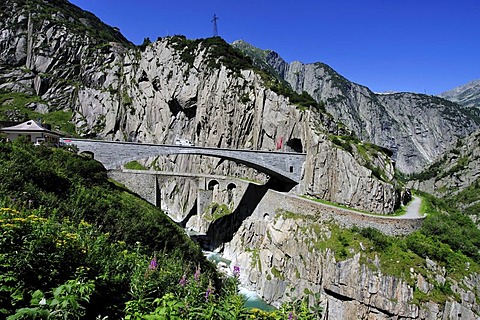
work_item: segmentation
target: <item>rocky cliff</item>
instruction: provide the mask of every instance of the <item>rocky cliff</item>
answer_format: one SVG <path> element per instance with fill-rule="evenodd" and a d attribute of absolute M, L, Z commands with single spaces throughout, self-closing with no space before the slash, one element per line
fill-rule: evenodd
<path fill-rule="evenodd" d="M 134 48 L 111 28 L 99 32 L 100 36 L 93 33 L 90 20 L 79 15 L 66 1 L 54 1 L 45 6 L 43 1 L 28 2 L 7 0 L 2 3 L 1 24 L 0 89 L 20 91 L 38 95 L 50 110 L 72 110 L 77 131 L 83 136 L 119 140 L 160 143 L 173 143 L 175 137 L 187 138 L 202 146 L 275 150 L 280 143 L 284 149 L 305 152 L 308 156 L 303 179 L 298 191 L 341 203 L 348 203 L 355 207 L 381 213 L 391 213 L 398 203 L 398 194 L 392 182 L 393 165 L 387 156 L 377 150 L 360 153 L 358 144 L 345 148 L 332 142 L 331 136 L 345 133 L 329 116 L 316 109 L 309 111 L 292 103 L 288 97 L 272 89 L 273 78 L 255 72 L 250 61 L 219 38 L 192 41 L 181 37 L 168 37 L 146 46 Z M 263 178 L 250 171 L 233 163 L 198 157 L 179 156 L 148 160 L 153 167 L 165 170 L 197 170 L 232 175 L 245 175 L 257 179 Z"/>
<path fill-rule="evenodd" d="M 304 91 L 308 93 L 319 102 L 323 102 L 328 112 L 356 133 L 359 138 L 393 150 L 397 168 L 405 173 L 417 172 L 434 160 L 456 142 L 456 140 L 479 128 L 480 120 L 478 111 L 467 108 L 463 108 L 456 104 L 433 96 L 409 93 L 383 94 L 375 94 L 366 87 L 350 82 L 324 63 L 317 63 L 305 64 L 297 61 L 290 63 L 285 62 L 277 53 L 268 50 L 264 51 L 253 47 L 244 41 L 237 41 L 232 44 L 251 56 L 260 67 L 265 69 L 272 68 L 276 71 L 279 77 L 289 83 L 294 90 L 300 93 Z"/>
<path fill-rule="evenodd" d="M 276 305 L 284 301 L 301 297 L 310 297 L 310 302 L 323 309 L 324 319 L 478 319 L 480 311 L 477 298 L 480 292 L 479 275 L 474 273 L 464 277 L 454 276 L 454 271 L 427 258 L 423 260 L 411 252 L 403 254 L 387 245 L 381 250 L 376 246 L 381 240 L 372 238 L 373 242 L 353 231 L 339 229 L 337 225 L 322 214 L 310 208 L 305 211 L 301 204 L 291 206 L 296 212 L 285 210 L 278 205 L 279 201 L 273 197 L 263 208 L 258 208 L 254 214 L 246 219 L 231 241 L 225 245 L 224 255 L 242 270 L 247 270 L 240 277 L 242 283 L 248 287 L 255 290 L 267 301 Z M 469 270 L 469 263 L 461 265 L 465 270 Z M 277 212 L 271 215 L 263 213 L 266 212 Z"/>
<path fill-rule="evenodd" d="M 413 181 L 410 183 L 412 187 L 445 199 L 454 206 L 463 211 L 473 218 L 476 223 L 480 223 L 480 136 L 480 131 L 477 131 L 458 141 L 457 144 L 446 153 L 437 161 L 426 168 L 422 173 L 412 176 Z"/>
<path fill-rule="evenodd" d="M 169 37 L 135 48 L 114 29 L 103 26 L 101 22 L 65 1 L 39 1 L 5 0 L 0 5 L 0 95 L 7 91 L 23 92 L 37 97 L 37 103 L 27 106 L 43 112 L 65 110 L 73 113 L 73 120 L 80 135 L 114 140 L 161 143 L 173 143 L 175 137 L 186 138 L 201 146 L 274 150 L 278 148 L 308 153 L 302 181 L 295 191 L 379 213 L 391 213 L 399 201 L 393 175 L 393 163 L 382 148 L 363 143 L 323 111 L 321 104 L 310 103 L 308 97 L 293 94 L 277 79 L 255 69 L 249 60 L 218 38 L 191 41 L 181 37 Z M 268 301 L 279 302 L 287 298 L 288 291 L 293 291 L 296 296 L 319 292 L 327 318 L 413 318 L 424 319 L 458 317 L 472 318 L 479 311 L 475 298 L 479 281 L 474 274 L 449 286 L 443 268 L 431 262 L 431 272 L 425 274 L 414 269 L 405 276 L 394 276 L 380 268 L 391 264 L 379 262 L 368 242 L 350 246 L 336 236 L 332 242 L 343 244 L 339 249 L 325 245 L 336 230 L 331 221 L 323 221 L 312 213 L 299 215 L 292 211 L 269 215 L 259 214 L 244 218 L 223 251 L 242 267 L 242 281 L 262 294 Z M 181 155 L 144 160 L 147 165 L 159 170 L 204 172 L 266 180 L 261 174 L 231 162 Z M 198 181 L 190 179 L 165 178 L 160 184 L 162 198 L 169 198 L 163 204 L 178 212 L 170 213 L 178 221 L 186 219 L 197 193 Z M 213 188 L 211 200 L 228 202 L 234 191 L 226 185 L 226 192 Z M 424 297 L 446 287 L 455 291 L 442 296 L 442 303 L 429 303 Z M 208 223 L 190 220 L 188 226 L 208 232 L 218 211 L 214 210 Z M 372 114 L 366 113 L 361 119 L 370 132 L 376 132 L 376 125 L 389 127 L 389 122 L 365 123 Z M 348 101 L 352 95 L 341 96 L 338 87 L 331 97 Z M 365 102 L 377 97 L 364 88 Z M 251 195 L 261 198 L 262 194 L 255 189 Z M 389 112 L 374 108 L 380 116 Z M 414 260 L 422 265 L 429 260 Z M 416 304 L 409 303 L 412 298 L 418 300 Z M 10 105 L 5 101 L 2 111 Z M 425 295 L 415 295 L 417 289 Z"/>

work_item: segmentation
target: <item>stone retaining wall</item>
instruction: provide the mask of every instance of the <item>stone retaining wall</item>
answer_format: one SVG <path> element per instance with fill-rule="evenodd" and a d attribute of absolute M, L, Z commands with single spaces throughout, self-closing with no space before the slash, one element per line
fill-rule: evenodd
<path fill-rule="evenodd" d="M 254 214 L 263 218 L 267 213 L 270 217 L 274 217 L 278 210 L 285 210 L 296 214 L 311 215 L 322 221 L 327 221 L 331 220 L 343 227 L 349 228 L 355 226 L 362 228 L 372 227 L 388 235 L 403 235 L 411 233 L 419 229 L 423 223 L 423 218 L 415 219 L 402 219 L 397 217 L 379 216 L 370 215 L 354 212 L 348 210 L 327 205 L 289 195 L 282 194 L 275 191 L 269 190 L 257 207 Z"/>
<path fill-rule="evenodd" d="M 424 218 L 412 219 L 405 219 L 394 217 L 369 215 L 319 203 L 292 195 L 269 190 L 260 201 L 252 214 L 262 219 L 267 215 L 273 218 L 279 210 L 288 211 L 297 214 L 314 216 L 321 221 L 332 221 L 343 227 L 349 228 L 355 226 L 362 228 L 372 227 L 388 235 L 403 235 L 411 233 L 419 229 L 422 224 Z M 197 214 L 201 213 L 209 204 L 205 203 L 205 194 L 192 191 L 186 193 L 182 190 L 176 195 L 183 197 L 189 204 L 174 206 L 166 201 L 162 206 L 161 194 L 167 180 L 174 178 L 171 176 L 153 175 L 146 172 L 136 172 L 129 169 L 129 172 L 115 171 L 109 171 L 109 177 L 124 184 L 128 188 L 149 202 L 158 206 L 167 211 L 171 217 L 177 220 L 183 220 L 193 204 L 194 198 L 197 197 Z M 177 177 L 177 185 L 184 184 L 188 181 L 198 186 L 198 190 L 208 189 L 209 182 L 213 180 L 219 182 L 220 192 L 225 191 L 229 183 L 235 182 L 236 186 L 235 204 L 241 199 L 249 182 L 228 177 L 213 176 L 209 177 L 204 176 L 192 177 Z M 214 201 L 218 203 L 225 197 L 216 196 Z M 172 212 L 184 206 L 186 212 Z M 182 199 L 175 199 L 174 203 L 180 203 Z M 213 199 L 210 191 L 207 198 Z M 167 198 L 164 193 L 162 197 Z M 170 194 L 169 198 L 174 194 Z"/>

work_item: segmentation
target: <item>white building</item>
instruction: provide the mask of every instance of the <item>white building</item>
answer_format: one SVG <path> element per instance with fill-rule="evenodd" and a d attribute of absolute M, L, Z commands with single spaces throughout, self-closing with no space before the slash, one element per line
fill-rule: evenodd
<path fill-rule="evenodd" d="M 33 120 L 30 120 L 23 123 L 16 125 L 8 127 L 1 128 L 0 132 L 6 134 L 8 141 L 12 141 L 16 140 L 19 136 L 24 136 L 33 143 L 38 144 L 45 142 L 56 144 L 58 144 L 61 136 L 61 134 L 55 132 L 45 128 L 38 123 Z"/>

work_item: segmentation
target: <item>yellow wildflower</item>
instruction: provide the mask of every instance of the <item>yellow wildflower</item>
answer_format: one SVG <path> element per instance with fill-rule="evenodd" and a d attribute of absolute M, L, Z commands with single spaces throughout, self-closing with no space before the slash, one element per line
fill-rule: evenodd
<path fill-rule="evenodd" d="M 19 214 L 20 212 L 14 209 L 10 208 L 1 208 L 0 210 L 4 211 L 5 212 L 10 212 L 14 214 Z"/>
<path fill-rule="evenodd" d="M 57 240 L 56 243 L 55 243 L 57 247 L 60 247 L 65 245 L 66 243 L 66 241 L 64 240 Z"/>
<path fill-rule="evenodd" d="M 72 240 L 76 240 L 78 236 L 76 233 L 66 233 L 65 236 L 66 237 Z"/>
<path fill-rule="evenodd" d="M 80 222 L 80 226 L 86 226 L 86 227 L 90 226 L 90 224 L 82 219 Z"/>

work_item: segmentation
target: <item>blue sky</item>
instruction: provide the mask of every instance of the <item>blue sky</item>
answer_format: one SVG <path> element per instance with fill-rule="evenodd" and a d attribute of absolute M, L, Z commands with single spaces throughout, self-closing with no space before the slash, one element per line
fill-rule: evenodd
<path fill-rule="evenodd" d="M 351 81 L 364 85 L 377 92 L 390 91 L 404 91 L 437 94 L 473 80 L 480 79 L 480 0 L 281 0 L 232 1 L 226 0 L 70 0 L 76 5 L 95 14 L 107 24 L 118 27 L 130 41 L 139 44 L 148 36 L 152 41 L 162 36 L 180 34 L 192 39 L 210 37 L 213 31 L 211 19 L 214 13 L 218 16 L 218 32 L 228 43 L 242 39 L 262 49 L 270 49 L 276 51 L 288 62 L 296 60 L 307 63 L 320 61 L 326 63 Z"/>

